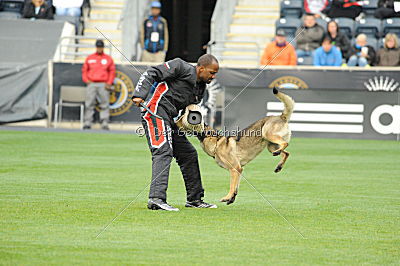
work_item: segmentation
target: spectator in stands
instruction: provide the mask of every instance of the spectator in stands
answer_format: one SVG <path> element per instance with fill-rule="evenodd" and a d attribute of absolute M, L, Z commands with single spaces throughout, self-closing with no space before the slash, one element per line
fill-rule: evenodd
<path fill-rule="evenodd" d="M 332 0 L 331 6 L 327 12 L 326 11 L 327 16 L 332 18 L 341 17 L 345 17 L 349 18 L 354 19 L 360 15 L 362 11 L 362 8 L 358 0 Z"/>
<path fill-rule="evenodd" d="M 332 44 L 339 48 L 341 52 L 343 58 L 347 61 L 350 55 L 351 48 L 351 44 L 346 34 L 344 34 L 340 32 L 338 24 L 333 20 L 327 24 L 327 29 L 326 36 L 330 38 L 332 42 Z"/>
<path fill-rule="evenodd" d="M 151 14 L 143 23 L 141 34 L 141 44 L 143 51 L 141 61 L 150 62 L 164 62 L 168 48 L 169 35 L 167 22 L 164 18 L 160 16 L 161 10 L 161 3 L 157 1 L 151 2 Z"/>
<path fill-rule="evenodd" d="M 70 16 L 77 17 L 81 16 L 81 9 L 83 2 L 83 0 L 67 0 L 69 1 L 63 0 L 53 0 L 53 5 L 56 9 L 56 15 L 63 16 Z"/>
<path fill-rule="evenodd" d="M 368 65 L 371 66 L 375 65 L 376 59 L 376 53 L 373 47 L 367 44 L 367 36 L 364 34 L 359 34 L 356 39 L 356 42 L 352 49 L 350 58 L 349 58 L 348 62 L 348 66 L 359 66 L 363 67 Z"/>
<path fill-rule="evenodd" d="M 385 37 L 385 41 L 384 48 L 383 48 L 378 51 L 377 58 L 378 66 L 400 66 L 400 51 L 398 43 L 398 39 L 396 34 L 388 33 Z"/>
<path fill-rule="evenodd" d="M 315 49 L 319 47 L 322 39 L 324 35 L 324 30 L 321 26 L 317 24 L 314 15 L 307 13 L 304 17 L 303 21 L 303 25 L 297 29 L 296 33 L 297 39 L 297 47 L 296 52 L 298 57 L 312 56 Z"/>
<path fill-rule="evenodd" d="M 323 16 L 323 12 L 327 7 L 329 3 L 329 0 L 304 0 L 304 9 L 306 13 L 315 14 L 313 15 L 317 18 L 321 18 L 319 17 Z"/>
<path fill-rule="evenodd" d="M 313 61 L 314 66 L 341 66 L 342 64 L 342 55 L 340 51 L 337 47 L 333 45 L 331 40 L 327 35 L 322 42 L 322 46 L 316 49 Z"/>
<path fill-rule="evenodd" d="M 294 48 L 291 44 L 286 41 L 286 35 L 284 29 L 278 29 L 276 33 L 274 41 L 271 42 L 265 47 L 263 55 L 261 59 L 261 65 L 297 65 L 297 58 L 296 53 Z"/>
<path fill-rule="evenodd" d="M 54 18 L 52 5 L 51 7 L 43 0 L 33 0 L 30 2 L 25 4 L 23 12 L 23 18 L 29 18 L 33 20 L 36 19 L 52 19 Z"/>
<path fill-rule="evenodd" d="M 400 17 L 400 12 L 395 12 L 394 7 L 394 0 L 379 0 L 378 3 L 378 7 L 375 12 L 374 16 L 379 19 L 382 19 L 394 17 Z"/>
<path fill-rule="evenodd" d="M 99 102 L 100 112 L 100 121 L 103 130 L 109 130 L 109 101 L 110 93 L 115 76 L 115 65 L 112 58 L 104 53 L 104 42 L 101 40 L 96 40 L 96 53 L 89 55 L 86 59 L 82 69 L 82 79 L 87 85 L 87 89 L 85 105 L 84 125 L 84 129 L 90 129 L 93 120 L 94 110 L 97 101 Z"/>

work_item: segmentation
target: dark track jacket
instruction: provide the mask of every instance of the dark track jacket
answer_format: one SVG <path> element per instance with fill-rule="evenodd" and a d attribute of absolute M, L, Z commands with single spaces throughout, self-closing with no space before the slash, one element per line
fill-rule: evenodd
<path fill-rule="evenodd" d="M 162 64 L 148 68 L 146 72 L 143 73 L 139 80 L 133 95 L 133 98 L 141 98 L 146 100 L 152 90 L 155 88 L 155 91 L 151 99 L 148 101 L 147 106 L 152 110 L 153 105 L 162 106 L 171 117 L 176 117 L 179 111 L 183 109 L 190 104 L 198 104 L 204 96 L 206 87 L 206 83 L 202 82 L 197 82 L 196 67 L 186 62 L 179 58 L 177 58 Z"/>

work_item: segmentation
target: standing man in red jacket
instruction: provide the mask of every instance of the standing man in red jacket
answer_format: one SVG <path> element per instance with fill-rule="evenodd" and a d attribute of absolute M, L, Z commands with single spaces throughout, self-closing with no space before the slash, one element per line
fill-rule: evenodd
<path fill-rule="evenodd" d="M 85 104 L 84 127 L 83 129 L 90 129 L 93 121 L 94 109 L 96 104 L 96 100 L 99 101 L 101 126 L 103 130 L 109 130 L 108 122 L 109 122 L 109 95 L 115 76 L 115 65 L 112 58 L 104 53 L 104 42 L 101 40 L 96 40 L 96 53 L 89 55 L 86 59 L 82 69 L 82 79 L 87 85 L 86 99 Z"/>

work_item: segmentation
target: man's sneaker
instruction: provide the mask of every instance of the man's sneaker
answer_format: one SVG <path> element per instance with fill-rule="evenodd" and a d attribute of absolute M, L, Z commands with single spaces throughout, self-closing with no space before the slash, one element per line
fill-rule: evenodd
<path fill-rule="evenodd" d="M 166 202 L 164 200 L 156 198 L 150 198 L 148 201 L 148 209 L 154 210 L 158 210 L 175 211 L 179 211 L 179 209 L 171 206 Z"/>
<path fill-rule="evenodd" d="M 84 125 L 83 130 L 90 130 L 91 128 L 92 127 L 88 125 Z"/>
<path fill-rule="evenodd" d="M 201 200 L 195 200 L 197 201 L 186 202 L 185 207 L 200 208 L 217 208 L 217 205 L 207 203 Z"/>
<path fill-rule="evenodd" d="M 108 130 L 106 131 L 110 130 L 109 126 L 108 125 L 104 125 L 100 128 L 102 128 L 102 130 Z"/>

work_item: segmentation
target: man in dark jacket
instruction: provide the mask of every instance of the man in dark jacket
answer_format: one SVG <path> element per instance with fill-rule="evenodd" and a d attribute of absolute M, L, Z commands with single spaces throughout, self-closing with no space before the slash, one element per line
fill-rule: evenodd
<path fill-rule="evenodd" d="M 52 7 L 46 4 L 44 0 L 32 0 L 30 3 L 26 3 L 23 12 L 23 18 L 38 19 L 52 19 L 54 18 L 53 11 Z"/>
<path fill-rule="evenodd" d="M 333 0 L 330 8 L 327 12 L 327 16 L 331 18 L 341 17 L 345 17 L 349 18 L 354 19 L 359 16 L 362 11 L 362 8 L 358 0 Z"/>
<path fill-rule="evenodd" d="M 316 20 L 313 14 L 305 14 L 303 21 L 303 25 L 297 29 L 296 34 L 297 37 L 296 44 L 297 42 L 296 51 L 298 57 L 312 56 L 315 49 L 319 47 L 324 36 L 324 30 L 321 26 L 316 23 Z"/>
<path fill-rule="evenodd" d="M 142 116 L 142 122 L 152 156 L 152 181 L 150 188 L 148 209 L 158 210 L 179 211 L 166 203 L 166 196 L 170 165 L 173 157 L 175 157 L 183 176 L 187 193 L 186 207 L 205 208 L 216 208 L 217 206 L 201 201 L 204 194 L 201 179 L 197 153 L 195 149 L 184 135 L 179 132 L 172 118 L 178 116 L 178 112 L 190 104 L 199 103 L 203 98 L 207 84 L 213 80 L 219 69 L 218 61 L 214 56 L 207 54 L 199 58 L 196 67 L 178 58 L 148 69 L 139 80 L 132 99 L 134 103 L 138 106 L 146 100 L 153 86 L 157 88 L 145 105 L 155 114 L 163 118 L 159 119 L 144 109 Z"/>

